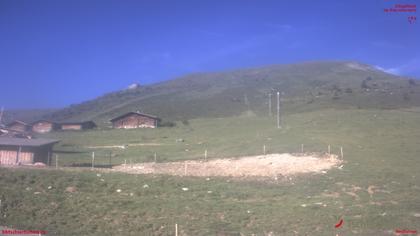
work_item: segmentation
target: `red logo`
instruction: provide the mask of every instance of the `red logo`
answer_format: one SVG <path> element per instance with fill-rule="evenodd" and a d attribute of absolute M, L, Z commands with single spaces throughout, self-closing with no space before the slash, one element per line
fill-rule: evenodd
<path fill-rule="evenodd" d="M 341 219 L 335 226 L 335 228 L 337 228 L 341 227 L 343 223 L 343 219 Z"/>
<path fill-rule="evenodd" d="M 404 230 L 396 229 L 395 232 L 397 235 L 404 234 L 417 234 L 417 230 Z"/>

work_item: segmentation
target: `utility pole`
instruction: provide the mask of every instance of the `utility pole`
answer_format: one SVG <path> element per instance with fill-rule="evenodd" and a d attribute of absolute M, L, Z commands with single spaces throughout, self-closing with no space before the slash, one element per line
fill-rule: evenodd
<path fill-rule="evenodd" d="M 269 96 L 268 104 L 269 108 L 269 116 L 272 116 L 272 107 L 271 102 L 272 98 L 271 100 L 272 95 L 271 92 L 268 94 Z"/>
<path fill-rule="evenodd" d="M 280 92 L 277 92 L 277 128 L 280 129 L 281 129 L 280 111 Z"/>
<path fill-rule="evenodd" d="M 0 126 L 2 123 L 2 118 L 4 109 L 3 105 L 1 108 L 0 115 Z"/>
<path fill-rule="evenodd" d="M 109 168 L 112 168 L 112 164 L 111 159 L 112 155 L 112 151 L 110 151 L 109 154 Z"/>
<path fill-rule="evenodd" d="M 248 98 L 246 92 L 244 95 L 244 103 L 247 107 L 249 111 L 250 110 L 250 106 Z"/>

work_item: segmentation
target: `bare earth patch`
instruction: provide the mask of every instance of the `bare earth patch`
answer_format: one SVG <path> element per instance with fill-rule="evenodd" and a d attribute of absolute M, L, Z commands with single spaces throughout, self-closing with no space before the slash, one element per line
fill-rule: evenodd
<path fill-rule="evenodd" d="M 116 148 L 125 149 L 126 147 L 133 146 L 160 146 L 163 144 L 159 143 L 130 143 L 132 144 L 120 145 L 113 145 L 95 146 L 86 146 L 86 148 L 94 148 L 92 149 L 101 148 Z"/>
<path fill-rule="evenodd" d="M 219 176 L 242 177 L 273 177 L 282 176 L 304 173 L 322 172 L 335 166 L 342 163 L 336 155 L 322 154 L 290 154 L 287 153 L 283 154 L 274 154 L 225 159 L 213 159 L 206 161 L 201 161 L 193 160 L 178 162 L 156 163 L 145 163 L 130 165 L 122 165 L 112 168 L 116 171 L 138 174 L 165 174 L 181 176 Z"/>

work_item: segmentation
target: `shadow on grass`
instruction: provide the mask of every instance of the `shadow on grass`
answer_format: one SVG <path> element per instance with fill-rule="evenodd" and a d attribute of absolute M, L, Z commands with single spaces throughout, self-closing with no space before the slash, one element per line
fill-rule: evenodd
<path fill-rule="evenodd" d="M 88 153 L 90 152 L 84 151 L 70 151 L 60 150 L 56 150 L 52 153 L 59 154 L 75 154 L 84 153 Z"/>
<path fill-rule="evenodd" d="M 91 168 L 92 166 L 92 164 L 90 163 L 74 163 L 65 165 L 67 167 L 80 167 Z M 116 165 L 106 164 L 96 164 L 95 163 L 94 168 L 111 168 Z"/>

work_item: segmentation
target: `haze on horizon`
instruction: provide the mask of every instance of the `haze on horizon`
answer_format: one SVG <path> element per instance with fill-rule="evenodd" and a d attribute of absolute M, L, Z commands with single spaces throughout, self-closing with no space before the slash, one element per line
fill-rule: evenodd
<path fill-rule="evenodd" d="M 171 79 L 190 73 L 236 69 L 273 64 L 284 64 L 318 60 L 352 60 L 372 65 L 394 74 L 420 78 L 420 35 L 419 22 L 409 23 L 407 17 L 418 13 L 385 13 L 383 9 L 402 2 L 377 0 L 369 1 L 284 1 L 243 1 L 239 0 L 217 1 L 189 1 L 185 0 L 167 1 L 75 1 L 63 0 L 29 1 L 0 0 L 0 73 L 2 91 L 0 95 L 1 106 L 8 108 L 57 108 L 91 99 L 105 93 L 125 88 L 131 83 L 149 84 Z M 409 0 L 403 3 L 416 3 Z"/>

